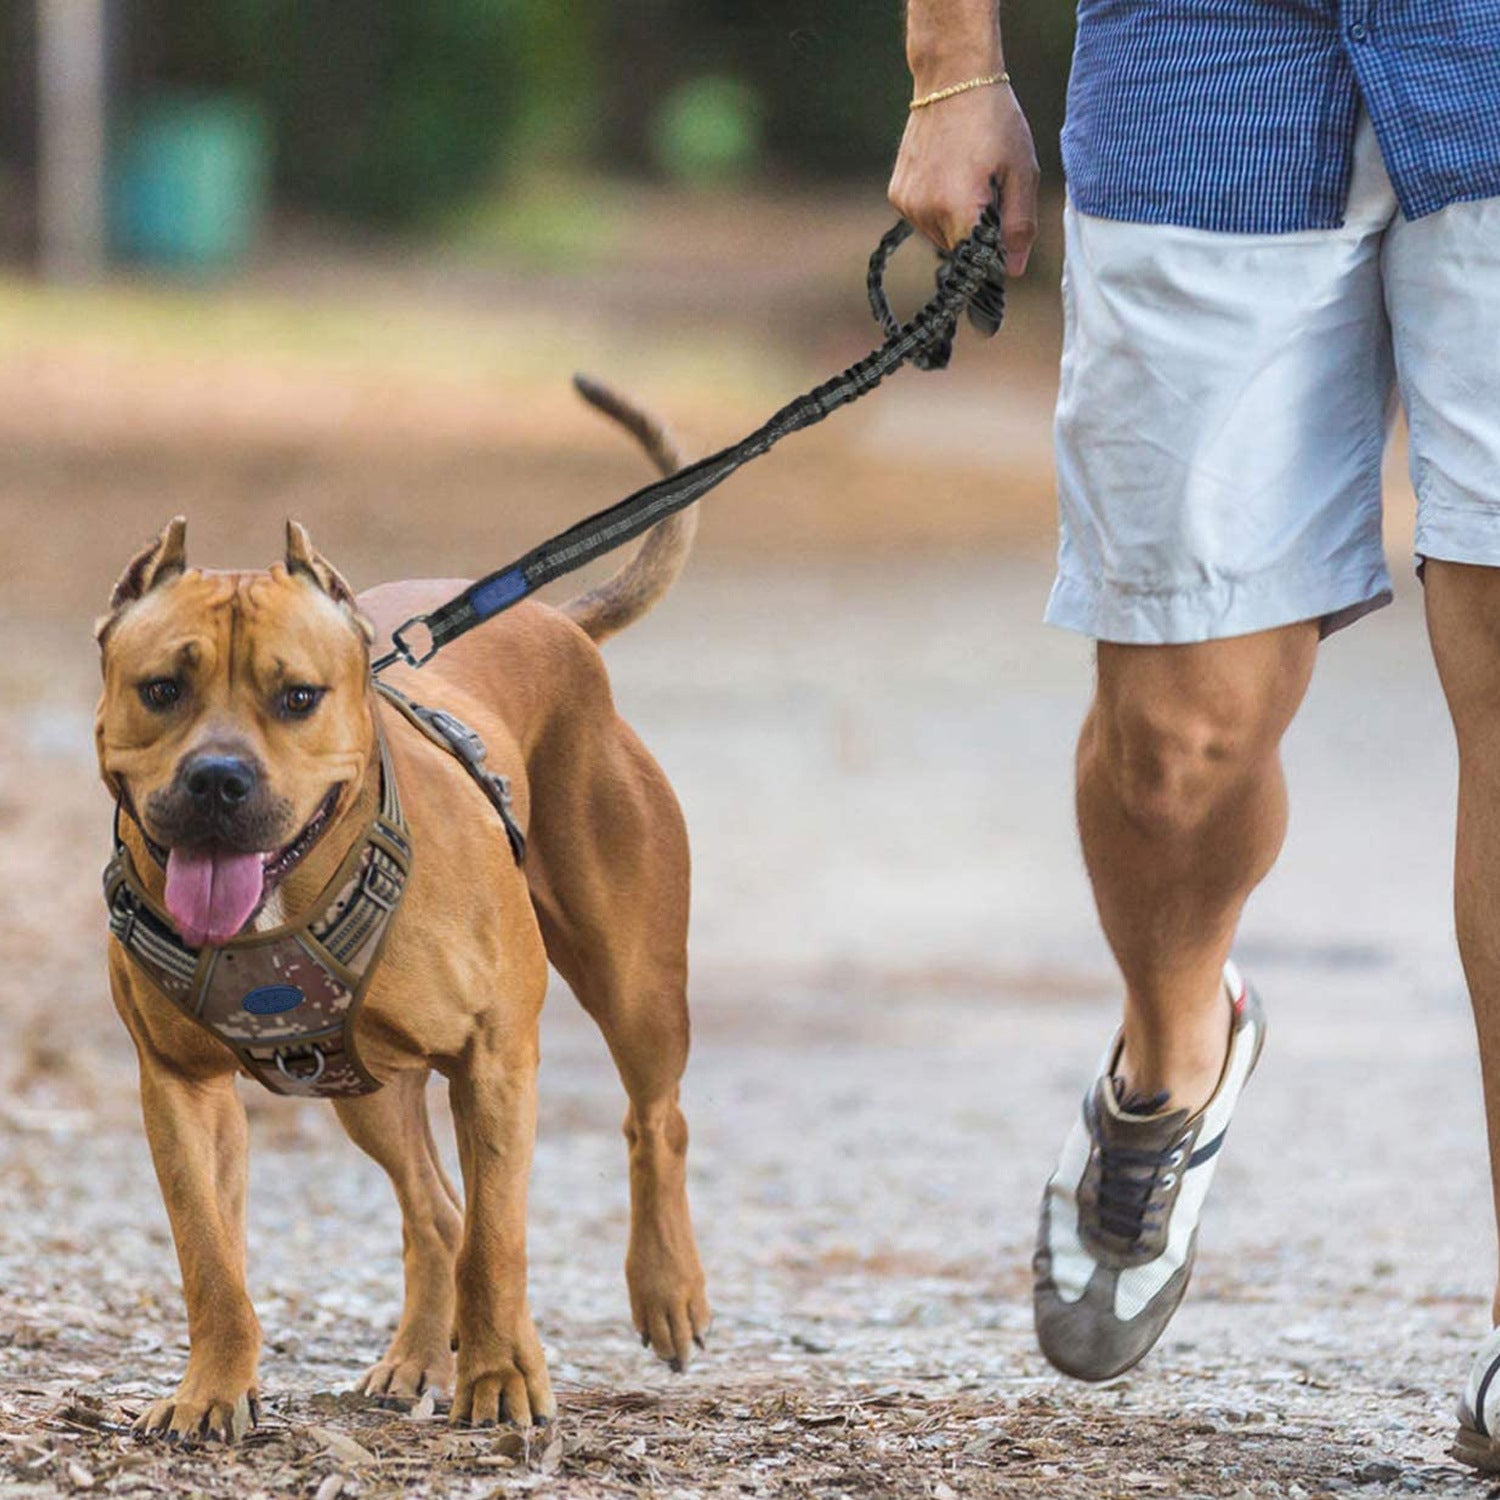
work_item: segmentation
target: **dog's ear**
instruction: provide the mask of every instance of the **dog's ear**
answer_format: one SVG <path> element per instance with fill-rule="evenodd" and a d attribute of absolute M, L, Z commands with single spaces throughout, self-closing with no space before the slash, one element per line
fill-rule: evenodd
<path fill-rule="evenodd" d="M 185 539 L 186 535 L 186 520 L 179 515 L 170 521 L 155 540 L 139 552 L 130 562 L 115 584 L 111 595 L 108 614 L 101 619 L 96 628 L 96 636 L 100 641 L 121 610 L 171 579 L 181 575 L 186 567 Z"/>
<path fill-rule="evenodd" d="M 316 550 L 306 529 L 298 522 L 288 519 L 286 527 L 285 566 L 290 574 L 307 577 L 336 603 L 345 609 L 368 642 L 374 638 L 373 626 L 359 611 L 353 591 L 341 574 Z"/>
<path fill-rule="evenodd" d="M 184 571 L 186 564 L 185 542 L 186 522 L 184 517 L 178 516 L 170 521 L 154 541 L 135 556 L 115 584 L 110 601 L 110 611 L 117 611 Z"/>
<path fill-rule="evenodd" d="M 286 525 L 285 564 L 289 573 L 305 575 L 336 602 L 350 607 L 354 607 L 354 594 L 345 579 L 315 548 L 307 531 L 299 522 L 289 519 Z"/>

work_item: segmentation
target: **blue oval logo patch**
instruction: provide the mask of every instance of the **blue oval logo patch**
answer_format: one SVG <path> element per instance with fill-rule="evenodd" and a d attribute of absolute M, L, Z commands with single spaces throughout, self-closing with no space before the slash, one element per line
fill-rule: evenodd
<path fill-rule="evenodd" d="M 299 1006 L 305 1000 L 305 995 L 299 988 L 289 985 L 271 985 L 258 988 L 245 995 L 242 1001 L 242 1008 L 249 1013 L 259 1015 L 272 1015 L 287 1012 Z"/>

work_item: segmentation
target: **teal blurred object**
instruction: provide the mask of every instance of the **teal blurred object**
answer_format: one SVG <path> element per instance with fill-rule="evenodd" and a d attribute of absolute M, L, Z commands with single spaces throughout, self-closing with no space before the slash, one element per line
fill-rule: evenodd
<path fill-rule="evenodd" d="M 270 135 L 263 112 L 252 103 L 230 95 L 174 96 L 156 98 L 136 110 L 118 145 L 111 165 L 110 230 L 112 251 L 121 258 L 187 271 L 208 272 L 230 268 L 244 260 L 253 247 L 266 207 L 270 167 Z"/>

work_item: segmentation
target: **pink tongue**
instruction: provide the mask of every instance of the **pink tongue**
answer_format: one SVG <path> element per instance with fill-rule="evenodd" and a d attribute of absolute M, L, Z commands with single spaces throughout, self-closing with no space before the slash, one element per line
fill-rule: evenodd
<path fill-rule="evenodd" d="M 240 932 L 260 902 L 264 880 L 261 854 L 203 854 L 175 848 L 169 852 L 166 873 L 165 904 L 185 941 L 194 946 L 223 944 Z"/>

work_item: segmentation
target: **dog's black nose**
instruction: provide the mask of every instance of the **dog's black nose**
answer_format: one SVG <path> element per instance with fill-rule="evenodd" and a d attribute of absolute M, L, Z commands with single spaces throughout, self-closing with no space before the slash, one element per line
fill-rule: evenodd
<path fill-rule="evenodd" d="M 249 760 L 235 756 L 206 754 L 195 757 L 185 768 L 183 785 L 194 802 L 204 807 L 234 808 L 246 800 L 255 789 L 258 780 L 256 768 Z"/>

